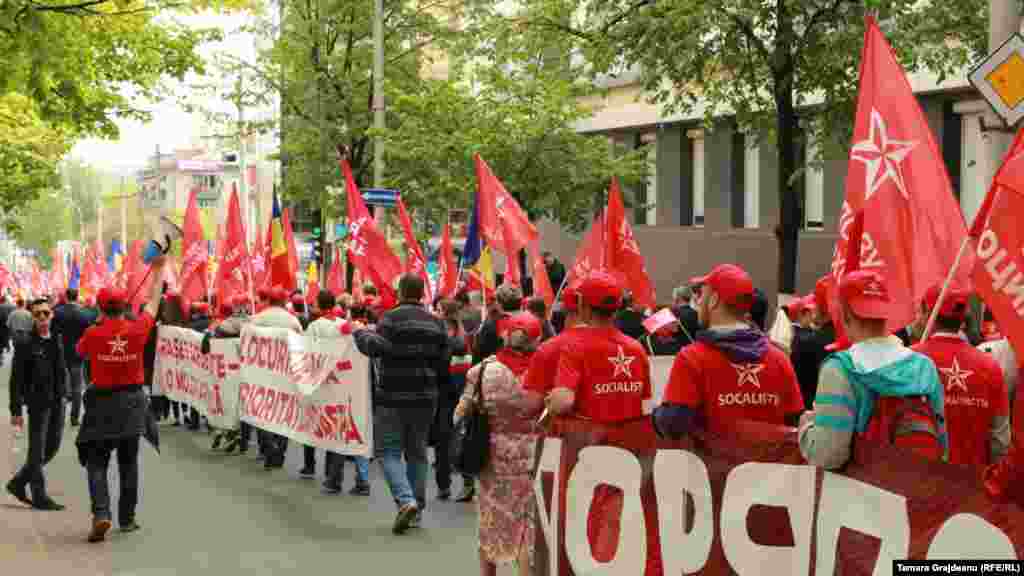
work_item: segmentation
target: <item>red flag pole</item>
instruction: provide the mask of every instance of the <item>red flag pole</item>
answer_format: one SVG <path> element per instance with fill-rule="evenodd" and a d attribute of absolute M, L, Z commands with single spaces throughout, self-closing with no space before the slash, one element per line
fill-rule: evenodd
<path fill-rule="evenodd" d="M 926 340 L 932 332 L 940 310 L 952 284 L 954 278 L 960 266 L 963 257 L 970 241 L 970 236 L 966 236 L 963 240 L 953 264 L 945 279 L 937 301 L 930 315 L 924 331 L 921 337 L 922 341 Z"/>

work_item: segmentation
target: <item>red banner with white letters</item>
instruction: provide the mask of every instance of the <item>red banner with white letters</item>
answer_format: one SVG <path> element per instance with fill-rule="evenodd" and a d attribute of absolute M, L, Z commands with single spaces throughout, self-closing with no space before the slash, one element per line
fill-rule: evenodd
<path fill-rule="evenodd" d="M 803 463 L 794 430 L 746 423 L 726 436 L 705 435 L 682 442 L 661 441 L 654 435 L 648 418 L 618 426 L 603 426 L 588 421 L 564 420 L 553 422 L 551 435 L 539 443 L 535 481 L 538 554 L 536 574 L 558 575 L 593 574 L 636 576 L 695 574 L 835 574 L 840 565 L 843 576 L 890 573 L 893 559 L 1011 559 L 1024 555 L 1024 510 L 1012 503 L 994 502 L 985 495 L 976 471 L 939 462 L 924 461 L 896 448 L 858 443 L 855 458 L 843 473 L 828 472 Z"/>

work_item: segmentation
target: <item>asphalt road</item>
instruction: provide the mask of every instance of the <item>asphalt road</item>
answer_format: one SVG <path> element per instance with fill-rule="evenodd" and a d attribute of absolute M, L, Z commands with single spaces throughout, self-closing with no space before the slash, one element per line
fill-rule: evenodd
<path fill-rule="evenodd" d="M 380 576 L 431 573 L 449 575 L 477 575 L 475 505 L 436 501 L 431 473 L 428 511 L 424 514 L 423 527 L 398 538 L 390 532 L 395 508 L 377 464 L 371 464 L 372 495 L 365 498 L 346 494 L 355 477 L 351 463 L 346 465 L 345 492 L 337 496 L 322 495 L 323 452 L 317 452 L 318 480 L 303 480 L 296 474 L 302 463 L 301 447 L 291 443 L 285 470 L 263 471 L 262 462 L 250 455 L 211 453 L 209 434 L 161 425 L 162 455 L 144 443 L 142 450 L 142 492 L 137 518 L 143 530 L 124 536 L 113 530 L 104 544 L 89 544 L 84 541 L 92 520 L 84 469 L 79 466 L 74 448 L 75 429 L 67 428 L 61 452 L 45 470 L 52 498 L 68 507 L 63 512 L 35 512 L 2 493 L 0 502 L 0 573 L 27 575 L 147 575 L 330 573 L 366 573 Z M 9 359 L 0 370 L 0 478 L 5 483 L 24 461 L 25 438 L 15 439 L 7 414 Z M 111 492 L 116 504 L 116 459 L 111 459 Z M 453 478 L 453 491 L 461 488 L 461 478 Z M 499 574 L 513 574 L 510 567 Z"/>

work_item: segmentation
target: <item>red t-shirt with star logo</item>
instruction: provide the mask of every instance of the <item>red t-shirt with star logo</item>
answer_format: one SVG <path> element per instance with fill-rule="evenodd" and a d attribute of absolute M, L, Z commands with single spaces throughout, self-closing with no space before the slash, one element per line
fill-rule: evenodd
<path fill-rule="evenodd" d="M 144 384 L 144 367 L 143 363 L 144 349 L 149 334 L 155 323 L 154 317 L 145 311 L 133 321 L 123 318 L 114 319 L 106 318 L 100 324 L 89 327 L 83 334 L 77 345 L 78 354 L 88 362 L 92 381 L 97 388 L 110 389 Z"/>
<path fill-rule="evenodd" d="M 613 327 L 580 327 L 574 332 L 574 336 L 562 345 L 554 387 L 567 388 L 575 391 L 575 414 L 597 421 L 611 423 L 639 418 L 644 415 L 643 401 L 651 397 L 650 369 L 647 355 L 642 345 Z"/>
<path fill-rule="evenodd" d="M 568 328 L 558 335 L 541 344 L 531 358 L 529 368 L 523 379 L 523 389 L 546 396 L 558 384 L 556 380 L 561 354 L 565 348 L 580 337 L 580 330 L 584 327 L 578 327 Z"/>
<path fill-rule="evenodd" d="M 732 362 L 724 352 L 704 342 L 697 342 L 682 349 L 674 360 L 664 394 L 663 403 L 687 406 L 700 412 L 708 430 L 715 431 L 727 430 L 732 422 L 748 420 L 784 426 L 786 416 L 802 412 L 805 406 L 793 366 L 785 353 L 772 345 L 758 362 L 748 363 Z"/>
<path fill-rule="evenodd" d="M 972 346 L 957 335 L 934 335 L 926 341 L 915 345 L 913 349 L 931 358 L 938 369 L 944 388 L 945 425 L 949 441 L 949 462 L 974 466 L 984 466 L 990 464 L 991 446 L 991 422 L 994 417 L 1007 416 L 1009 412 L 1009 398 L 1001 370 L 993 358 Z"/>

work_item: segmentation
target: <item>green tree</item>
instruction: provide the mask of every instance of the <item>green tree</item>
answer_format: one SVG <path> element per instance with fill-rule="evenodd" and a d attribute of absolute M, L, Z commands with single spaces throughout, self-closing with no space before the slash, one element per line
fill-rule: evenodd
<path fill-rule="evenodd" d="M 17 224 L 11 236 L 22 248 L 35 250 L 42 267 L 49 267 L 51 250 L 55 247 L 58 241 L 67 239 L 70 235 L 71 227 L 71 219 L 68 208 L 69 197 L 58 189 L 44 194 L 22 207 L 15 218 Z"/>
<path fill-rule="evenodd" d="M 985 52 L 988 6 L 987 0 L 780 0 L 680 0 L 664 2 L 649 0 L 601 0 L 580 4 L 572 0 L 524 0 L 520 23 L 538 37 L 570 41 L 582 67 L 592 74 L 616 74 L 638 65 L 649 98 L 675 112 L 691 113 L 703 109 L 708 121 L 725 116 L 733 118 L 741 130 L 766 134 L 776 147 L 779 163 L 780 225 L 776 232 L 780 243 L 779 292 L 792 293 L 795 287 L 798 236 L 801 225 L 801 196 L 793 189 L 802 164 L 797 157 L 797 144 L 804 135 L 824 145 L 819 150 L 845 148 L 850 133 L 866 13 L 877 12 L 883 29 L 908 72 L 926 68 L 942 77 L 962 71 Z"/>

